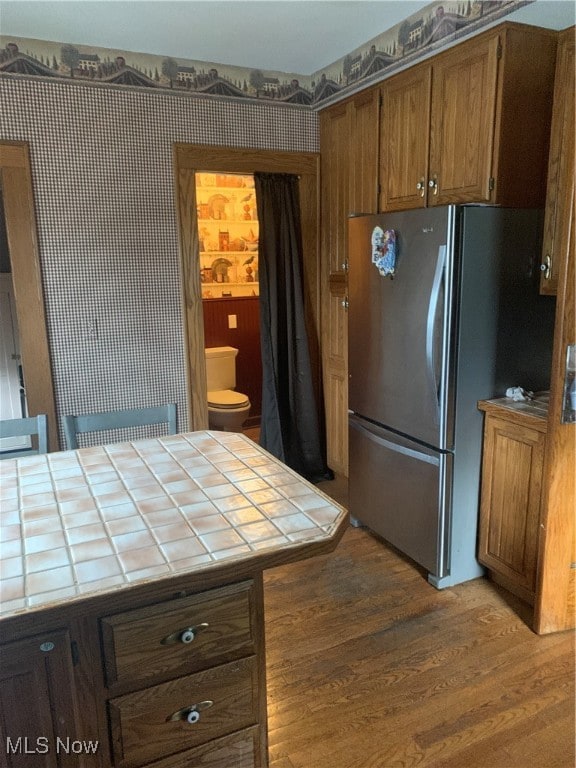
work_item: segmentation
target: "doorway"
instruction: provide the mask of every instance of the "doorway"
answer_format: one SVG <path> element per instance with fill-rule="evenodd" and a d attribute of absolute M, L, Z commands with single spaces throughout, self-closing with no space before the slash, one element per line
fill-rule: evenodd
<path fill-rule="evenodd" d="M 26 400 L 28 415 L 47 414 L 49 431 L 49 451 L 59 450 L 52 373 L 50 361 L 39 257 L 31 171 L 28 146 L 25 142 L 0 142 L 0 174 L 7 239 L 18 328 L 22 371 L 26 386 Z"/>
<path fill-rule="evenodd" d="M 188 382 L 189 426 L 191 430 L 206 429 L 208 425 L 205 360 L 204 356 L 205 340 L 200 253 L 200 236 L 196 213 L 198 204 L 195 179 L 196 171 L 219 173 L 252 174 L 256 172 L 293 174 L 299 177 L 300 201 L 304 255 L 304 290 L 308 336 L 313 373 L 315 394 L 321 401 L 319 272 L 318 255 L 318 207 L 319 153 L 278 152 L 269 150 L 242 149 L 204 145 L 176 144 L 174 148 L 174 160 L 181 257 Z"/>
<path fill-rule="evenodd" d="M 236 391 L 245 395 L 250 402 L 249 414 L 243 425 L 243 432 L 249 430 L 252 437 L 256 435 L 260 424 L 262 399 L 262 359 L 260 347 L 260 316 L 258 271 L 259 263 L 259 229 L 254 176 L 250 174 L 218 173 L 199 171 L 195 174 L 205 346 L 209 348 L 218 347 L 231 347 L 238 350 L 235 360 Z"/>

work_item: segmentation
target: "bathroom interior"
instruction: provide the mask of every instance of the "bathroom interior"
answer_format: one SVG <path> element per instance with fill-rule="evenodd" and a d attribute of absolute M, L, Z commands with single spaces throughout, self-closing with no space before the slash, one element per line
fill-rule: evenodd
<path fill-rule="evenodd" d="M 200 274 L 202 291 L 207 378 L 209 421 L 210 428 L 244 433 L 257 442 L 259 436 L 262 393 L 262 364 L 260 348 L 258 263 L 259 229 L 253 176 L 249 174 L 200 172 L 195 173 L 200 259 Z"/>

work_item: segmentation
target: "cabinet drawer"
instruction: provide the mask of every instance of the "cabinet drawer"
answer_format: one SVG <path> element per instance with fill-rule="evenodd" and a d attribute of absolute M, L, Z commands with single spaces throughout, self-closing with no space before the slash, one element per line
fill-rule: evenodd
<path fill-rule="evenodd" d="M 107 682 L 110 687 L 117 683 L 132 684 L 153 679 L 166 679 L 171 676 L 254 653 L 255 647 L 256 608 L 253 582 L 249 581 L 216 589 L 186 598 L 106 617 L 101 620 Z"/>
<path fill-rule="evenodd" d="M 177 752 L 204 744 L 212 740 L 256 724 L 258 720 L 258 686 L 256 657 L 249 657 L 116 698 L 109 701 L 109 709 L 115 765 L 122 768 L 133 768 Z M 188 723 L 187 714 L 198 704 L 198 721 Z M 212 702 L 206 709 L 200 704 Z M 179 713 L 180 719 L 172 720 Z"/>
<path fill-rule="evenodd" d="M 260 759 L 259 739 L 260 729 L 256 726 L 240 732 L 221 738 L 197 748 L 174 755 L 148 765 L 147 768 L 265 768 Z"/>

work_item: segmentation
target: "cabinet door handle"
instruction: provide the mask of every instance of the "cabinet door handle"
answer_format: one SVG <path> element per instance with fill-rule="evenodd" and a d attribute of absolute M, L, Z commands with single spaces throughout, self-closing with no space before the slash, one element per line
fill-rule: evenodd
<path fill-rule="evenodd" d="M 349 305 L 349 301 L 347 296 L 341 300 L 341 306 L 346 310 L 348 310 Z"/>
<path fill-rule="evenodd" d="M 433 195 L 437 195 L 438 193 L 438 180 L 436 175 L 435 175 L 429 180 L 428 185 L 433 191 Z"/>
<path fill-rule="evenodd" d="M 210 700 L 206 700 L 185 707 L 173 713 L 167 717 L 165 722 L 170 722 L 183 721 L 192 724 L 199 722 L 201 716 L 200 713 L 212 706 L 213 706 L 214 702 Z"/>
<path fill-rule="evenodd" d="M 552 263 L 551 258 L 549 253 L 547 253 L 543 261 L 540 266 L 540 269 L 543 274 L 543 277 L 548 280 L 551 276 L 551 271 Z"/>
<path fill-rule="evenodd" d="M 425 183 L 425 179 L 423 176 L 417 183 L 416 188 L 420 193 L 420 197 L 424 197 L 425 195 L 425 190 L 426 186 Z"/>
<path fill-rule="evenodd" d="M 198 633 L 208 628 L 209 624 L 205 622 L 199 624 L 181 629 L 167 636 L 161 640 L 161 644 L 165 645 L 176 644 L 176 643 L 189 644 L 194 641 Z"/>

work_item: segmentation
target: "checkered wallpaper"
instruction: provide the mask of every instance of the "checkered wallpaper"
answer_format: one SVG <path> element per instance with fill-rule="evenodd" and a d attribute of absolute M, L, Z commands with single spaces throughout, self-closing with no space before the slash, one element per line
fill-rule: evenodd
<path fill-rule="evenodd" d="M 73 413 L 178 402 L 181 430 L 186 430 L 186 389 L 177 228 L 173 182 L 172 143 L 184 142 L 293 151 L 318 151 L 317 114 L 297 106 L 261 104 L 82 84 L 55 82 L 6 75 L 0 78 L 0 137 L 5 140 L 23 140 L 30 144 L 40 250 L 58 414 Z"/>

